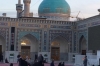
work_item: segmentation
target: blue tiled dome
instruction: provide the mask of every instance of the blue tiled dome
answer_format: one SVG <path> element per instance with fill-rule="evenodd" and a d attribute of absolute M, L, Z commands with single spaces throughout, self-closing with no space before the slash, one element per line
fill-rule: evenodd
<path fill-rule="evenodd" d="M 46 14 L 51 13 L 55 13 L 66 14 L 70 16 L 70 7 L 66 1 L 64 0 L 43 0 L 38 9 L 38 13 L 40 17 L 40 14 L 44 14 L 45 13 Z"/>

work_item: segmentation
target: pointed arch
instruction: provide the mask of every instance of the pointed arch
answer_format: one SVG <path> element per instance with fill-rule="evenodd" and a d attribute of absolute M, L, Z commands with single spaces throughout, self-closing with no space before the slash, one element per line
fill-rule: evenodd
<path fill-rule="evenodd" d="M 87 42 L 85 37 L 82 35 L 79 40 L 79 51 L 81 54 L 85 54 L 86 50 L 87 50 L 87 46 L 86 42 Z M 85 51 L 84 52 L 84 53 L 81 52 Z"/>
<path fill-rule="evenodd" d="M 39 43 L 38 39 L 34 36 L 31 34 L 27 34 L 25 35 L 19 40 L 19 44 L 17 45 L 19 45 L 18 50 L 20 51 L 22 52 L 20 52 L 23 57 L 26 58 L 24 57 L 28 56 L 33 59 L 35 54 L 39 51 L 38 49 Z M 26 55 L 22 53 L 25 52 L 26 52 Z"/>
<path fill-rule="evenodd" d="M 54 36 L 56 37 L 52 39 L 51 44 L 51 59 L 53 59 L 57 61 L 59 60 L 63 60 L 67 61 L 68 60 L 68 56 L 66 55 L 68 55 L 69 47 L 68 43 L 69 43 L 67 39 L 63 36 L 61 35 L 56 35 L 58 36 Z M 62 55 L 64 56 L 61 56 Z M 65 58 L 66 58 L 66 59 L 65 60 Z"/>

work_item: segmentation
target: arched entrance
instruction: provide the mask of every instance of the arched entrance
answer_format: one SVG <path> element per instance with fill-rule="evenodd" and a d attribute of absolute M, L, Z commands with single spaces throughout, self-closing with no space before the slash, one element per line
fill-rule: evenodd
<path fill-rule="evenodd" d="M 79 41 L 79 51 L 82 55 L 86 55 L 86 48 L 87 50 L 86 40 L 84 36 L 82 35 Z"/>
<path fill-rule="evenodd" d="M 54 59 L 55 61 L 64 60 L 68 60 L 68 44 L 67 40 L 63 37 L 61 36 L 59 36 L 55 38 L 51 43 L 51 59 Z"/>
<path fill-rule="evenodd" d="M 23 58 L 27 58 L 25 57 L 27 56 L 32 59 L 34 56 L 38 51 L 38 41 L 33 35 L 29 34 L 25 35 L 20 41 L 20 45 L 19 43 L 20 48 L 19 46 L 20 53 Z"/>
<path fill-rule="evenodd" d="M 0 53 L 5 52 L 6 48 L 6 41 L 3 36 L 0 35 Z"/>

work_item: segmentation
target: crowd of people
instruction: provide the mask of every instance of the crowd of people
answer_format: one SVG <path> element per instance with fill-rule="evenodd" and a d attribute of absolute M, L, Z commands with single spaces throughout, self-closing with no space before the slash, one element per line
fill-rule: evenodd
<path fill-rule="evenodd" d="M 64 62 L 61 62 L 57 65 L 60 66 L 65 66 Z"/>
<path fill-rule="evenodd" d="M 18 65 L 21 66 L 44 66 L 45 60 L 44 62 L 44 57 L 42 55 L 41 53 L 39 56 L 35 55 L 35 59 L 34 62 L 31 63 L 27 60 L 30 60 L 27 55 L 26 59 L 23 59 L 19 54 L 18 57 Z M 65 66 L 64 62 L 61 62 L 57 65 L 60 66 Z M 51 61 L 50 66 L 55 66 L 54 61 L 53 59 L 52 62 Z"/>
<path fill-rule="evenodd" d="M 19 66 L 44 66 L 45 60 L 44 62 L 44 58 L 41 53 L 39 56 L 35 55 L 35 59 L 34 62 L 31 63 L 28 61 L 32 59 L 28 58 L 28 56 L 26 56 L 26 59 L 24 59 L 20 56 L 22 55 L 19 55 L 17 56 L 18 60 L 19 61 L 17 61 Z M 83 62 L 84 66 L 87 66 L 87 60 L 88 62 L 87 57 L 88 56 L 85 56 Z M 3 62 L 3 56 L 1 52 L 0 55 L 0 62 Z M 59 62 L 58 66 L 65 66 L 64 62 Z M 50 66 L 56 66 L 54 64 L 54 60 L 52 60 L 52 63 L 51 61 Z M 5 63 L 9 63 L 6 57 L 5 62 Z M 12 63 L 11 66 L 13 66 Z"/>
<path fill-rule="evenodd" d="M 64 62 L 59 62 L 58 66 L 65 66 Z M 53 59 L 52 62 L 51 61 L 50 66 L 55 66 L 54 61 Z"/>
<path fill-rule="evenodd" d="M 27 56 L 26 59 L 23 59 L 19 54 L 18 57 L 18 65 L 21 66 L 44 66 L 44 59 L 41 53 L 39 56 L 40 57 L 35 57 L 35 59 L 33 63 L 32 64 L 28 62 L 30 60 Z"/>

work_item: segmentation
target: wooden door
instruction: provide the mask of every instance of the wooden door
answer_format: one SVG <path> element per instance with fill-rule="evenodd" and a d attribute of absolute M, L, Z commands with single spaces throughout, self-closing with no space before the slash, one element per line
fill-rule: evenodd
<path fill-rule="evenodd" d="M 0 53 L 2 53 L 2 45 L 0 45 Z"/>
<path fill-rule="evenodd" d="M 22 57 L 22 58 L 26 59 L 26 57 L 27 55 L 30 59 L 30 46 L 21 46 L 21 53 L 20 53 Z"/>
<path fill-rule="evenodd" d="M 82 50 L 82 54 L 81 52 L 82 55 L 86 55 L 86 50 Z"/>
<path fill-rule="evenodd" d="M 55 59 L 53 60 L 58 61 L 60 58 L 60 48 L 58 47 L 51 47 L 51 59 Z"/>

